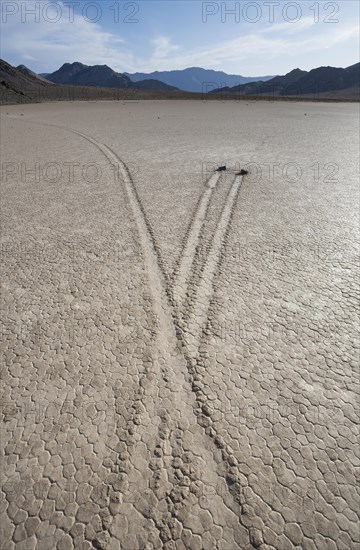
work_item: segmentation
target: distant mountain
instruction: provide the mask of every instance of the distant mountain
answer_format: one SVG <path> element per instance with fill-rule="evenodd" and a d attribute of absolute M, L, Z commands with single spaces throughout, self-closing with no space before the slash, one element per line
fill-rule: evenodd
<path fill-rule="evenodd" d="M 44 79 L 40 78 L 34 73 L 21 65 L 22 69 L 16 68 L 1 59 L 0 60 L 0 81 L 1 103 L 24 102 L 32 100 L 31 93 L 35 90 L 43 89 L 54 86 L 52 83 L 48 82 Z"/>
<path fill-rule="evenodd" d="M 85 86 L 92 86 L 122 88 L 128 87 L 131 82 L 129 78 L 121 74 L 114 71 L 106 65 L 102 65 L 88 66 L 78 62 L 66 63 L 63 65 L 56 71 L 48 75 L 46 79 L 58 84 L 75 84 Z"/>
<path fill-rule="evenodd" d="M 145 79 L 156 79 L 185 91 L 196 92 L 207 92 L 211 90 L 225 86 L 231 87 L 240 84 L 261 80 L 266 81 L 274 77 L 271 76 L 247 77 L 239 75 L 233 75 L 223 72 L 195 67 L 182 70 L 164 71 L 157 71 L 149 73 L 123 73 L 127 76 L 134 82 Z"/>
<path fill-rule="evenodd" d="M 158 90 L 175 90 L 175 88 L 157 80 L 146 80 L 135 83 L 127 76 L 121 73 L 115 71 L 106 65 L 100 65 L 88 66 L 78 62 L 66 63 L 56 71 L 47 75 L 47 80 L 59 84 L 69 84 L 85 86 L 91 86 L 117 88 L 132 88 Z"/>
<path fill-rule="evenodd" d="M 313 94 L 314 96 L 323 94 L 327 92 L 352 89 L 355 93 L 359 86 L 360 63 L 359 63 L 346 68 L 320 67 L 307 72 L 299 69 L 295 69 L 283 76 L 277 76 L 265 82 L 261 81 L 232 87 L 225 87 L 209 92 L 212 93 L 218 93 L 248 95 L 291 96 L 300 96 Z"/>
<path fill-rule="evenodd" d="M 41 86 L 52 85 L 52 83 L 45 80 L 34 73 L 28 69 L 24 66 L 20 66 L 22 69 L 16 68 L 4 61 L 5 60 L 0 59 L 0 80 L 2 84 L 10 88 L 18 89 L 22 87 L 25 88 L 36 84 Z"/>
<path fill-rule="evenodd" d="M 278 96 L 282 90 L 288 89 L 301 78 L 308 73 L 299 69 L 295 69 L 283 76 L 278 75 L 265 82 L 261 80 L 232 87 L 225 87 L 215 90 L 209 93 L 218 93 L 220 92 L 232 94 L 242 92 L 245 95 L 259 95 L 263 94 L 266 95 L 270 93 Z"/>
<path fill-rule="evenodd" d="M 335 68 L 330 66 L 326 67 L 321 67 L 314 69 L 309 72 L 296 82 L 296 85 L 303 94 L 315 92 L 324 92 L 347 89 L 355 87 L 360 88 L 360 63 L 344 68 Z M 291 95 L 296 94 L 296 90 L 295 89 Z"/>
<path fill-rule="evenodd" d="M 41 75 L 38 74 L 32 71 L 24 65 L 22 64 L 18 66 L 17 65 L 16 69 L 21 72 L 25 75 L 47 84 L 52 84 L 52 83 Z"/>
<path fill-rule="evenodd" d="M 163 90 L 174 91 L 178 89 L 165 83 L 158 80 L 152 79 L 147 79 L 136 82 L 136 83 L 132 82 L 130 86 L 136 89 L 151 90 Z"/>
<path fill-rule="evenodd" d="M 154 79 L 148 79 L 132 83 L 128 76 L 114 71 L 105 65 L 90 67 L 80 63 L 66 64 L 53 74 L 55 78 L 66 83 L 56 83 L 47 79 L 35 73 L 25 66 L 20 64 L 17 68 L 0 59 L 0 103 L 3 104 L 66 100 L 99 99 L 99 87 L 102 99 L 114 99 L 114 86 L 119 98 L 133 100 L 133 91 L 138 89 L 137 95 L 138 99 L 165 99 L 202 98 L 203 94 L 191 93 L 178 90 L 167 84 Z M 314 99 L 360 101 L 360 62 L 347 68 L 319 67 L 308 72 L 296 69 L 283 76 L 276 76 L 267 81 L 252 82 L 232 87 L 226 87 L 215 91 L 231 95 L 238 94 L 242 96 L 250 95 L 267 97 L 272 96 L 279 98 L 284 97 Z M 215 94 L 213 99 L 218 99 Z"/>

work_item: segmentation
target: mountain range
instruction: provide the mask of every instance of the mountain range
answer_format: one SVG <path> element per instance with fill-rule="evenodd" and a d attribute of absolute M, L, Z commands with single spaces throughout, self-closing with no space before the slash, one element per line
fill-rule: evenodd
<path fill-rule="evenodd" d="M 183 70 L 161 71 L 157 71 L 149 73 L 123 73 L 127 76 L 135 83 L 144 79 L 154 79 L 159 80 L 169 85 L 174 86 L 184 91 L 195 92 L 206 92 L 222 86 L 230 87 L 256 81 L 266 81 L 274 77 L 270 76 L 246 77 L 240 75 L 228 74 L 224 72 L 196 67 L 191 67 Z"/>
<path fill-rule="evenodd" d="M 306 96 L 311 94 L 314 96 L 346 90 L 359 94 L 360 78 L 360 63 L 345 68 L 325 67 L 319 67 L 308 72 L 299 69 L 295 69 L 283 76 L 277 76 L 265 82 L 261 81 L 239 85 L 232 87 L 224 87 L 213 90 L 210 93 L 234 94 L 248 96 L 254 95 L 259 96 Z"/>
<path fill-rule="evenodd" d="M 77 62 L 72 63 L 66 63 L 55 72 L 46 75 L 46 79 L 57 84 L 70 84 L 86 86 L 108 87 L 113 88 L 129 88 L 157 90 L 176 90 L 176 87 L 167 84 L 155 79 L 144 79 L 135 83 L 126 75 L 115 71 L 106 65 L 98 65 L 90 66 Z"/>
<path fill-rule="evenodd" d="M 184 73 L 195 75 L 206 74 L 205 87 L 201 81 L 202 93 L 186 92 L 159 80 L 150 78 L 133 82 L 127 74 L 118 73 L 106 65 L 88 66 L 78 62 L 65 64 L 52 74 L 37 74 L 24 65 L 15 67 L 0 59 L 0 103 L 12 103 L 42 101 L 86 99 L 93 98 L 134 100 L 135 99 L 169 99 L 202 98 L 205 94 L 210 99 L 216 99 L 226 94 L 230 96 L 251 96 L 302 99 L 312 99 L 359 100 L 360 82 L 360 63 L 345 68 L 319 67 L 308 72 L 296 68 L 285 75 L 273 77 L 266 81 L 262 80 L 214 89 L 217 83 L 212 79 L 217 72 L 200 69 L 183 70 Z M 162 73 L 150 73 L 146 76 L 160 75 Z M 227 73 L 220 73 L 222 78 Z"/>

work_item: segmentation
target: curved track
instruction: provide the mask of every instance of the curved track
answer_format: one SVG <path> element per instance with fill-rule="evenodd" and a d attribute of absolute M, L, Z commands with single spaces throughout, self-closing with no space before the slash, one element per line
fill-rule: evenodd
<path fill-rule="evenodd" d="M 150 454 L 148 482 L 147 489 L 136 491 L 132 495 L 133 506 L 146 519 L 152 519 L 164 548 L 174 548 L 179 524 L 185 529 L 190 529 L 193 521 L 204 522 L 201 501 L 204 496 L 210 517 L 231 528 L 233 548 L 251 548 L 248 525 L 241 520 L 241 489 L 234 471 L 234 457 L 223 448 L 220 435 L 213 429 L 210 409 L 198 375 L 201 368 L 201 356 L 199 349 L 202 332 L 206 326 L 209 306 L 213 291 L 213 282 L 220 259 L 223 246 L 243 177 L 235 176 L 225 198 L 225 202 L 211 242 L 210 252 L 200 274 L 197 288 L 185 305 L 190 308 L 186 322 L 178 315 L 185 302 L 197 249 L 207 230 L 207 211 L 220 177 L 217 172 L 211 177 L 195 211 L 182 254 L 179 260 L 173 288 L 167 285 L 159 248 L 131 176 L 125 164 L 111 148 L 90 136 L 71 128 L 47 124 L 74 133 L 96 146 L 118 171 L 124 184 L 138 232 L 147 273 L 153 311 L 156 321 L 156 333 L 151 352 L 151 358 L 143 372 L 138 392 L 128 410 L 126 430 L 122 425 L 116 428 L 118 437 L 128 444 L 130 456 L 135 460 L 142 452 L 144 441 Z M 123 465 L 120 460 L 117 471 L 127 476 L 132 486 L 136 488 L 136 476 L 132 468 Z M 151 392 L 151 380 L 154 376 L 157 380 L 158 394 Z M 107 540 L 105 533 L 93 543 L 101 547 L 101 540 Z M 207 518 L 207 530 L 216 525 Z M 223 487 L 219 494 L 214 493 L 214 487 Z M 215 548 L 223 548 L 220 539 Z M 116 525 L 118 512 L 113 519 Z"/>

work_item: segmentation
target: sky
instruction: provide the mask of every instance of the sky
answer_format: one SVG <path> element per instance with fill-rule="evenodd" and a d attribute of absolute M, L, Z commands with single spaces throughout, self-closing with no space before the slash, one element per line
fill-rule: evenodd
<path fill-rule="evenodd" d="M 284 74 L 295 68 L 306 70 L 325 65 L 344 67 L 359 62 L 359 4 L 358 0 L 317 1 L 300 0 L 295 2 L 283 0 L 241 1 L 165 0 L 108 1 L 66 0 L 1 0 L 1 58 L 14 65 L 24 64 L 36 72 L 50 73 L 58 69 L 63 63 L 78 61 L 88 65 L 106 64 L 119 72 L 147 72 L 180 69 L 196 66 L 244 76 L 258 76 Z"/>

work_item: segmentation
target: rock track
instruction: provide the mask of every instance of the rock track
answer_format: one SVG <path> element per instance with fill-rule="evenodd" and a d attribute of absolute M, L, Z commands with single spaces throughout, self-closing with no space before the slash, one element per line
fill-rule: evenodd
<path fill-rule="evenodd" d="M 189 345 L 190 338 L 178 338 L 177 317 L 171 306 L 173 293 L 163 269 L 159 249 L 127 167 L 112 149 L 84 133 L 68 128 L 62 128 L 80 136 L 97 147 L 118 170 L 126 192 L 138 233 L 147 274 L 153 314 L 156 322 L 154 338 L 147 357 L 142 358 L 143 366 L 138 389 L 129 401 L 120 405 L 121 413 L 117 419 L 111 446 L 119 451 L 117 460 L 111 464 L 109 475 L 114 491 L 111 497 L 103 500 L 100 513 L 103 527 L 90 542 L 97 548 L 116 548 L 112 538 L 121 539 L 121 528 L 124 516 L 133 527 L 128 529 L 127 542 L 134 545 L 140 525 L 143 532 L 139 548 L 250 548 L 248 532 L 239 522 L 240 506 L 228 489 L 228 467 L 224 463 L 218 440 L 206 435 L 204 428 L 197 421 L 198 403 L 192 390 L 194 382 L 189 360 L 195 355 L 196 344 Z M 210 180 L 196 212 L 179 270 L 181 281 L 177 288 L 183 289 L 189 278 L 198 242 L 201 238 L 212 193 L 219 179 L 216 173 Z M 233 206 L 240 184 L 238 177 L 231 188 L 214 239 L 215 256 L 206 268 L 206 277 L 213 277 L 220 257 L 221 245 L 227 229 Z M 199 338 L 211 294 L 211 281 L 203 279 L 195 305 L 195 316 L 191 331 L 198 320 L 201 324 L 196 333 Z M 129 505 L 135 509 L 131 515 L 126 509 Z M 205 291 L 207 297 L 198 312 Z"/>
<path fill-rule="evenodd" d="M 158 247 L 130 175 L 124 163 L 110 148 L 81 133 L 76 132 L 96 145 L 120 171 L 125 185 L 139 234 L 146 265 L 154 314 L 157 320 L 157 334 L 152 355 L 152 362 L 156 366 L 154 374 L 160 386 L 161 398 L 157 415 L 160 419 L 156 435 L 151 433 L 155 428 L 150 417 L 147 425 L 146 436 L 147 446 L 151 456 L 150 465 L 153 475 L 150 479 L 148 493 L 133 495 L 135 507 L 146 517 L 153 520 L 164 548 L 173 548 L 180 532 L 178 524 L 188 531 L 185 535 L 186 545 L 199 544 L 199 533 L 191 530 L 191 523 L 196 517 L 201 524 L 201 510 L 197 503 L 197 497 L 211 493 L 213 486 L 227 486 L 218 479 L 216 468 L 210 468 L 212 457 L 202 433 L 195 424 L 193 399 L 188 400 L 191 395 L 191 387 L 186 380 L 186 363 L 180 351 L 168 299 L 166 295 L 167 288 Z M 222 241 L 227 228 L 235 198 L 240 185 L 240 178 L 236 178 L 223 212 L 215 238 L 216 256 L 210 263 L 210 275 L 213 276 L 220 254 Z M 191 233 L 186 261 L 179 264 L 189 269 L 191 263 L 191 252 L 195 253 L 196 232 L 198 236 L 202 225 L 198 220 L 206 216 L 206 207 L 211 197 L 211 192 L 218 181 L 218 174 L 209 183 L 209 193 L 205 193 L 194 220 L 194 229 Z M 235 502 L 230 501 L 232 511 L 225 509 L 234 530 L 234 535 L 241 539 L 243 545 L 246 540 L 246 531 L 236 525 L 235 512 L 240 512 Z M 193 453 L 193 437 L 202 442 L 197 448 L 197 454 Z M 184 433 L 190 428 L 190 441 L 184 441 Z M 210 505 L 209 510 L 212 519 L 220 512 L 213 513 Z M 147 411 L 146 400 L 138 400 Z M 171 489 L 166 491 L 166 481 L 169 480 Z M 206 316 L 207 304 L 202 314 Z M 129 429 L 134 432 L 133 422 Z M 174 410 L 179 418 L 174 417 Z M 233 538 L 232 545 L 237 542 Z M 206 528 L 202 534 L 206 535 Z"/>
<path fill-rule="evenodd" d="M 164 219 L 155 233 L 149 222 L 152 196 L 145 197 L 130 176 L 130 170 L 112 149 L 90 136 L 69 128 L 38 132 L 39 144 L 26 156 L 27 135 L 18 134 L 24 119 L 16 119 L 14 151 L 5 146 L 8 158 L 31 160 L 56 143 L 57 159 L 91 161 L 95 155 L 108 168 L 100 185 L 88 186 L 77 180 L 72 188 L 28 181 L 24 186 L 14 177 L 7 182 L 5 212 L 8 223 L 4 305 L 10 319 L 5 344 L 4 470 L 0 507 L 4 550 L 102 549 L 111 550 L 169 549 L 353 550 L 359 545 L 356 437 L 358 382 L 358 341 L 353 330 L 356 325 L 357 261 L 353 244 L 352 222 L 355 170 L 348 167 L 348 152 L 330 142 L 323 148 L 324 125 L 313 126 L 317 139 L 302 152 L 315 163 L 337 159 L 347 179 L 329 184 L 311 181 L 302 165 L 304 178 L 294 186 L 278 177 L 271 183 L 236 177 L 231 170 L 210 177 L 198 199 L 173 273 L 167 271 L 167 244 L 160 250 Z M 74 235 L 106 248 L 121 240 L 123 250 L 118 258 L 97 263 L 96 245 L 89 261 L 36 262 L 35 255 L 21 245 L 29 239 L 63 243 Z M 276 120 L 289 115 L 292 128 L 295 107 L 281 107 L 281 118 L 271 110 L 271 149 L 261 149 L 262 161 L 283 158 L 292 163 L 294 151 Z M 243 156 L 257 158 L 259 132 L 268 124 L 256 110 L 247 115 L 251 129 L 242 142 Z M 98 325 L 95 339 L 76 335 L 77 323 Z M 210 148 L 228 149 L 235 159 L 239 145 L 220 144 L 219 124 Z M 308 126 L 299 120 L 299 137 L 308 135 Z M 75 337 L 69 341 L 65 324 L 75 326 Z M 17 321 L 25 322 L 25 340 L 17 328 Z M 74 133 L 69 151 L 68 132 Z M 165 205 L 176 183 L 169 187 Z M 153 164 L 149 180 L 157 175 Z M 335 108 L 331 115 L 343 119 Z M 136 149 L 137 140 L 126 151 Z"/>

